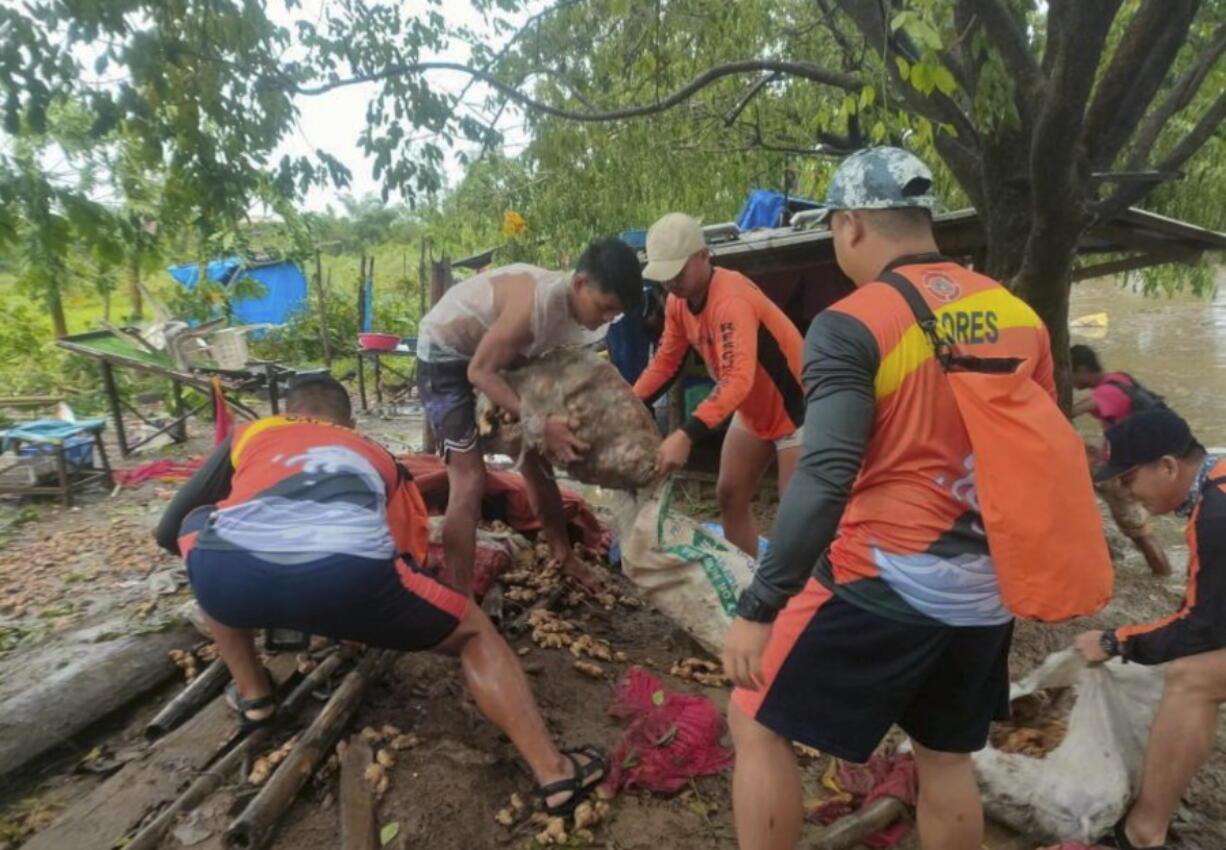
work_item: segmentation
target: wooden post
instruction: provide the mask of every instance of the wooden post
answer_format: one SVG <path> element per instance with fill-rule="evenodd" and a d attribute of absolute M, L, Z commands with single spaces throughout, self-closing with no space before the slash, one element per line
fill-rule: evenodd
<path fill-rule="evenodd" d="M 317 250 L 315 254 L 315 262 L 316 270 L 315 277 L 320 326 L 320 334 L 323 350 L 326 369 L 331 369 L 332 360 L 327 319 L 327 310 L 326 297 L 320 252 Z"/>
<path fill-rule="evenodd" d="M 117 435 L 117 442 L 121 457 L 125 458 L 129 456 L 129 451 L 117 389 L 111 364 L 103 360 L 100 365 L 108 402 L 114 422 Z"/>
<path fill-rule="evenodd" d="M 184 404 L 182 383 L 177 380 L 172 380 L 173 414 L 179 421 L 175 429 L 174 437 L 178 443 L 187 442 L 187 435 L 186 418 L 184 415 Z"/>
<path fill-rule="evenodd" d="M 437 304 L 451 284 L 450 265 L 448 257 L 444 255 L 440 260 L 431 262 L 430 283 L 430 303 L 431 307 Z M 435 436 L 429 426 L 428 418 L 423 417 L 423 448 L 426 453 L 433 453 L 437 448 L 437 442 Z"/>
<path fill-rule="evenodd" d="M 418 271 L 419 275 L 418 285 L 419 295 L 418 331 L 420 331 L 420 321 L 426 314 L 427 270 L 426 260 L 427 252 L 428 237 L 423 237 L 420 246 L 420 255 Z"/>
<path fill-rule="evenodd" d="M 340 765 L 340 804 L 339 808 L 340 822 L 341 850 L 376 850 L 375 795 L 365 779 L 365 771 L 372 762 L 371 747 L 354 735 L 346 749 Z"/>

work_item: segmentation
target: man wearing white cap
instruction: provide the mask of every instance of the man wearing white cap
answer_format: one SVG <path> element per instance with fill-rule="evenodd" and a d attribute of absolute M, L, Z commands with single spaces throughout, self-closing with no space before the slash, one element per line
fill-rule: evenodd
<path fill-rule="evenodd" d="M 754 558 L 758 553 L 758 534 L 749 504 L 773 455 L 777 457 L 779 492 L 783 492 L 798 460 L 805 403 L 800 377 L 803 342 L 797 327 L 747 276 L 712 265 L 699 222 L 688 215 L 670 212 L 649 229 L 646 241 L 648 260 L 643 277 L 660 282 L 668 293 L 663 334 L 656 355 L 635 384 L 635 393 L 650 405 L 678 377 L 690 347 L 699 352 L 717 385 L 686 423 L 663 441 L 658 453 L 657 470 L 664 474 L 685 466 L 693 443 L 728 422 L 721 454 L 717 491 L 725 537 Z"/>

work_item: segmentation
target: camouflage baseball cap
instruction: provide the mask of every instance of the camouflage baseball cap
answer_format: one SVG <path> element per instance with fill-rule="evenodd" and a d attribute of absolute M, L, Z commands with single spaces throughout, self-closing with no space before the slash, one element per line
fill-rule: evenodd
<path fill-rule="evenodd" d="M 937 202 L 932 193 L 933 175 L 924 162 L 910 152 L 894 147 L 875 147 L 861 150 L 851 155 L 840 164 L 829 183 L 823 204 L 828 214 L 835 210 L 918 208 L 933 210 Z"/>

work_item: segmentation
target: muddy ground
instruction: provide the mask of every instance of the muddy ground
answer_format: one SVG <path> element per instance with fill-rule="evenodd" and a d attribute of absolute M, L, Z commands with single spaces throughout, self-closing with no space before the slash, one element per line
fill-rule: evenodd
<path fill-rule="evenodd" d="M 146 538 L 175 485 L 152 482 L 118 494 L 91 493 L 74 511 L 43 504 L 17 509 L 10 503 L 0 504 L 0 528 L 8 529 L 0 558 L 0 652 L 24 653 L 51 632 L 121 611 L 136 628 L 153 627 L 185 597 L 174 561 L 155 550 Z M 532 782 L 507 741 L 481 716 L 464 692 L 456 661 L 424 655 L 399 657 L 392 674 L 369 693 L 351 729 L 390 724 L 418 736 L 422 744 L 398 754 L 389 788 L 377 809 L 381 826 L 398 825 L 390 848 L 430 847 L 436 850 L 535 846 L 529 827 L 506 828 L 493 819 L 514 791 L 527 798 Z M 611 612 L 585 603 L 570 613 L 582 629 L 627 655 L 625 662 L 603 663 L 604 677 L 595 680 L 576 671 L 568 650 L 539 648 L 527 637 L 515 639 L 545 717 L 563 745 L 611 748 L 621 731 L 607 713 L 616 681 L 632 663 L 647 666 L 673 688 L 701 692 L 723 708 L 727 692 L 676 679 L 667 672 L 677 660 L 702 653 L 658 611 L 617 606 Z M 0 784 L 0 848 L 17 847 L 30 826 L 44 828 L 127 759 L 142 752 L 141 730 L 151 715 L 182 683 L 170 681 Z M 608 820 L 596 828 L 594 847 L 692 850 L 734 848 L 727 776 L 702 778 L 672 798 L 628 791 L 615 799 Z M 1157 618 L 1179 606 L 1180 583 L 1151 580 L 1133 555 L 1122 558 L 1116 598 L 1107 610 L 1091 620 L 1054 627 L 1019 623 L 1013 658 L 1013 673 L 1020 676 L 1082 629 Z M 1226 846 L 1226 751 L 1220 746 L 1187 795 L 1178 847 L 1211 850 Z M 320 850 L 337 847 L 337 776 L 330 774 L 312 782 L 290 810 L 272 846 L 284 850 Z M 233 787 L 195 820 L 195 830 L 167 840 L 163 847 L 220 848 L 219 832 L 244 792 Z M 369 418 L 366 430 L 398 438 L 397 450 L 416 443 L 402 423 Z M 685 509 L 696 516 L 716 516 L 709 488 L 693 484 Z M 824 760 L 803 760 L 807 799 L 818 797 Z M 767 484 L 758 509 L 765 534 L 775 506 Z M 1035 845 L 994 837 L 990 847 L 1031 850 Z M 171 453 L 186 456 L 207 447 L 198 440 Z M 1164 539 L 1177 546 L 1174 523 L 1163 526 Z M 1187 556 L 1176 552 L 1172 560 L 1179 572 Z M 0 653 L 0 679 L 7 659 Z"/>

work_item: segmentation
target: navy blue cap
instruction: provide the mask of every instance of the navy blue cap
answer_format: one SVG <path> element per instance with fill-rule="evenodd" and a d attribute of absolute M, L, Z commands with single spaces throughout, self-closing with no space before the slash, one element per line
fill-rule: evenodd
<path fill-rule="evenodd" d="M 1157 460 L 1166 455 L 1181 456 L 1193 445 L 1194 438 L 1186 421 L 1168 408 L 1162 407 L 1136 413 L 1106 429 L 1105 462 L 1093 477 L 1097 483 L 1117 477 L 1134 468 Z"/>

